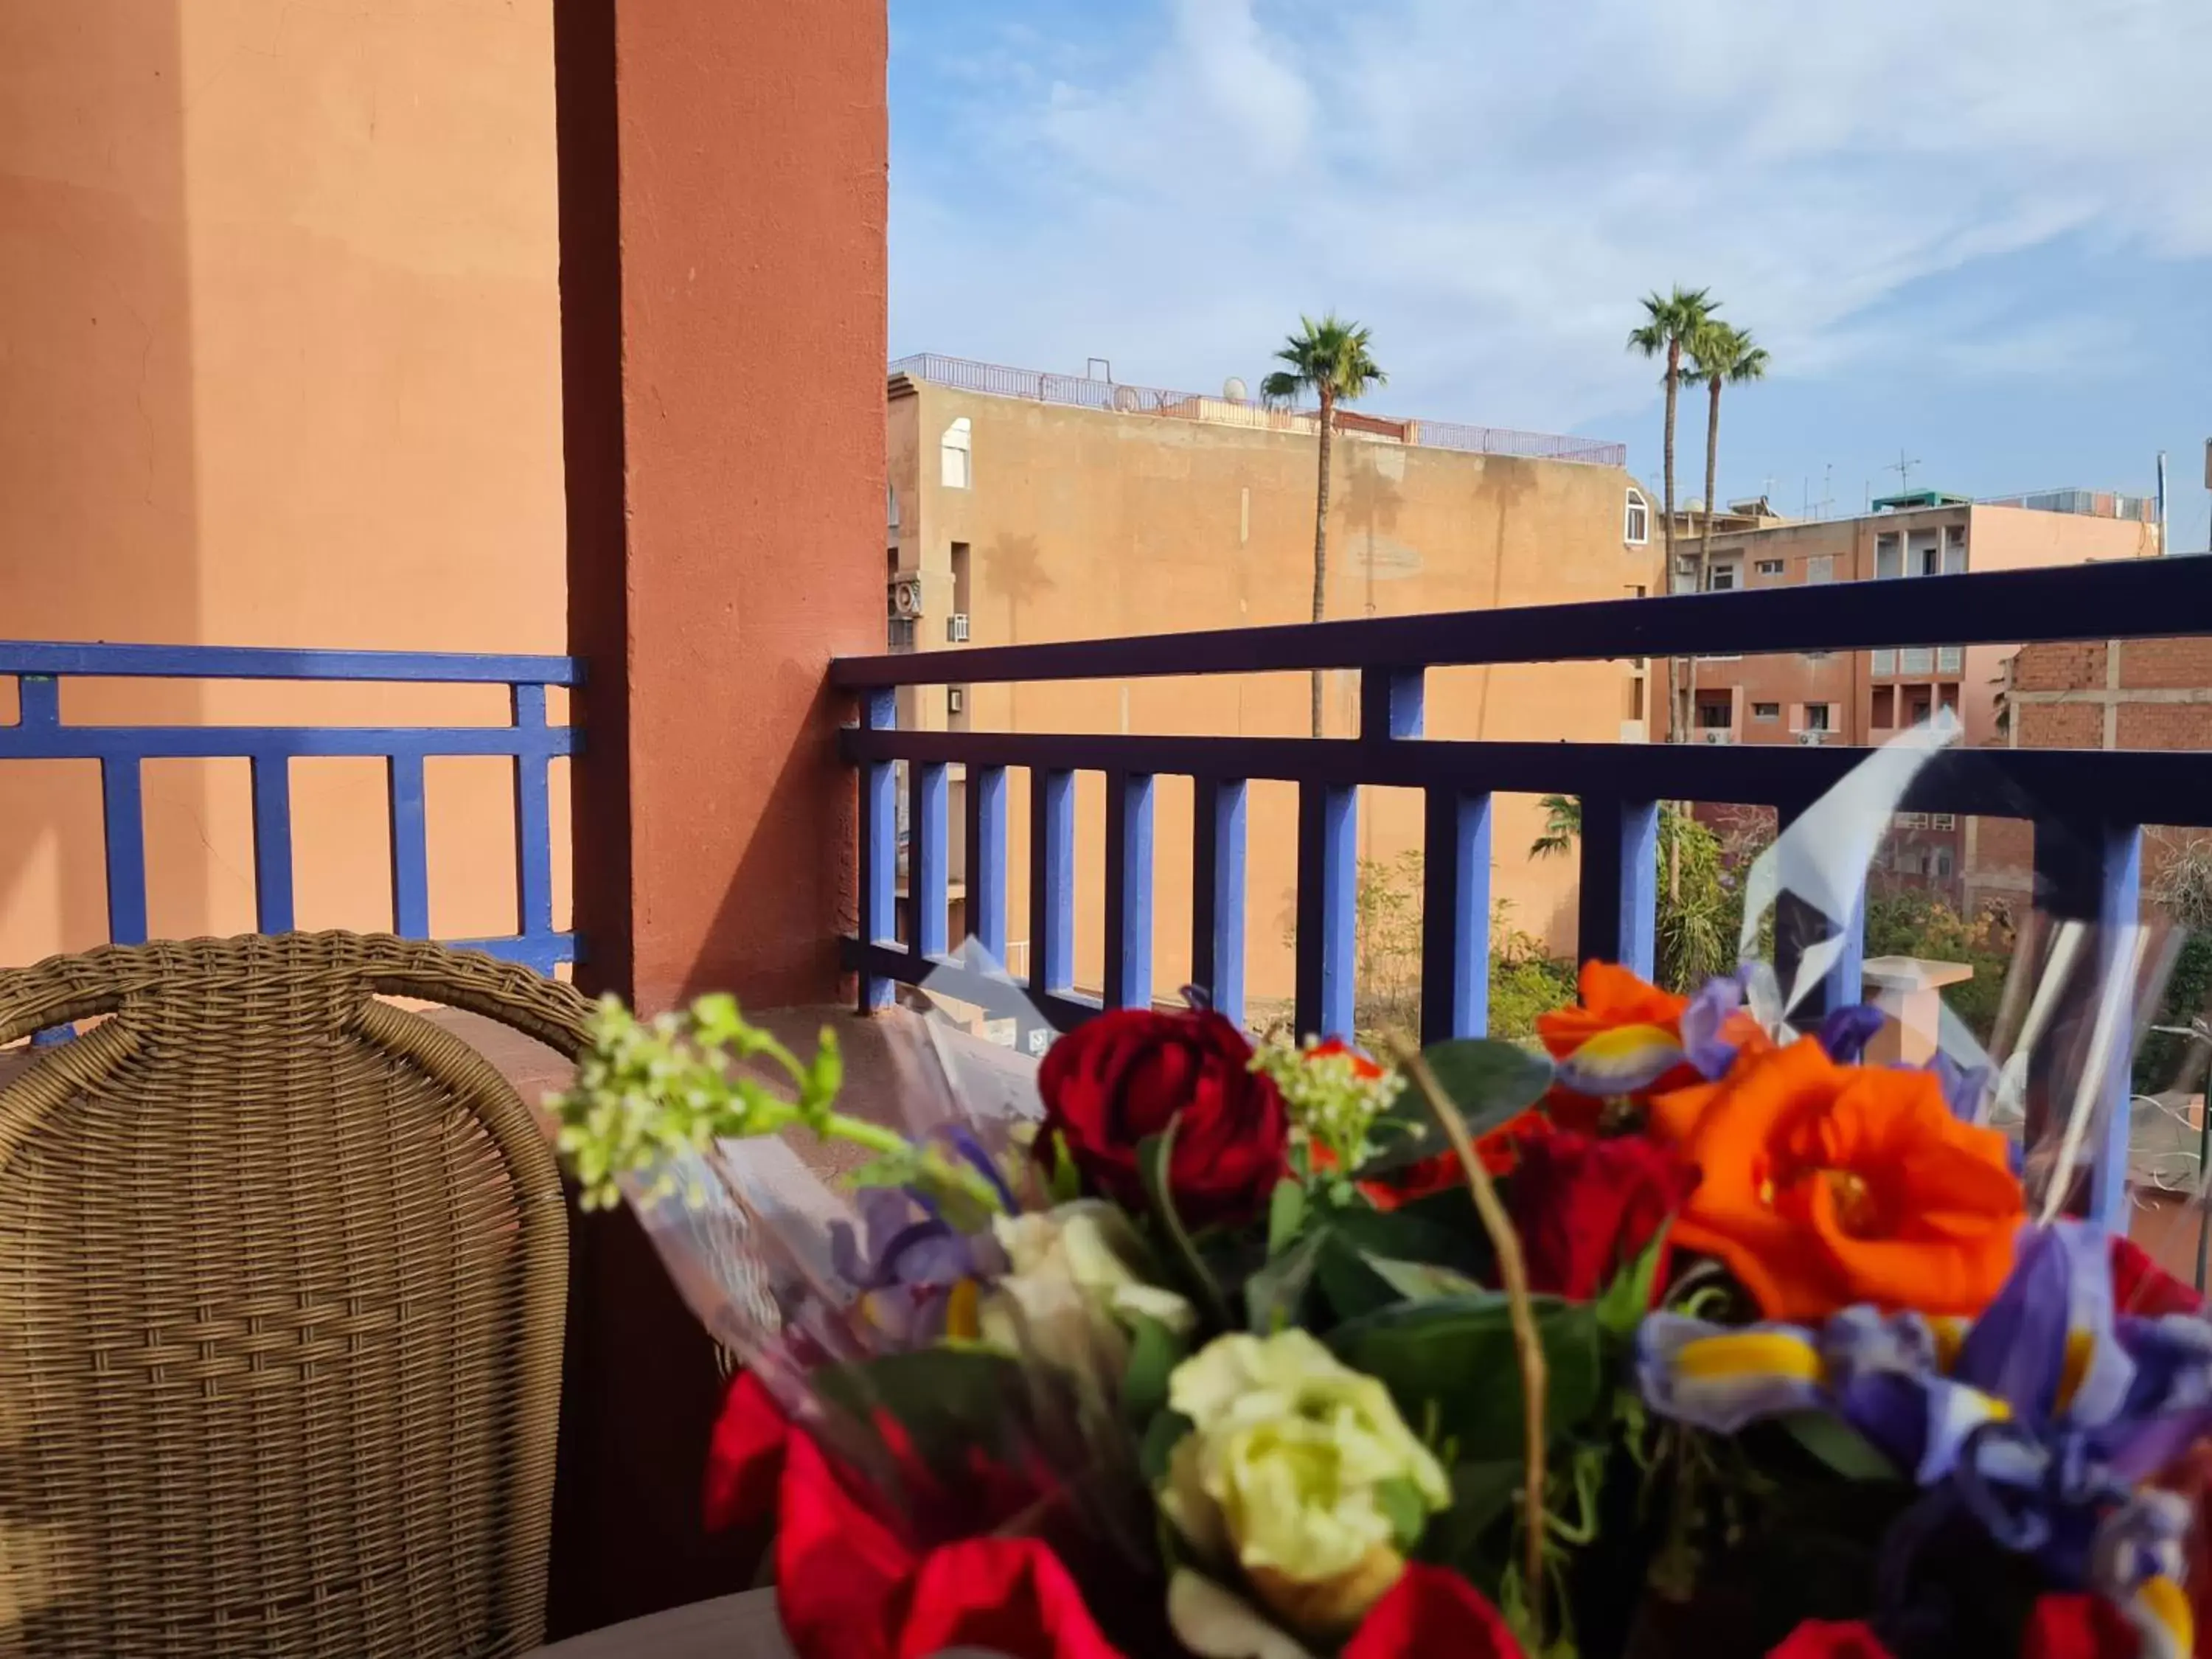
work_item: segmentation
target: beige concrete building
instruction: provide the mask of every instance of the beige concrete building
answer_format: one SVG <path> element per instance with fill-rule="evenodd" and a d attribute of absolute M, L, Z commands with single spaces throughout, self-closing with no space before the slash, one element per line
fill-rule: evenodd
<path fill-rule="evenodd" d="M 927 358 L 894 368 L 887 409 L 892 499 L 886 568 L 895 644 L 923 650 L 1299 622 L 1311 614 L 1315 419 L 1234 403 Z M 1328 614 L 1345 617 L 1616 599 L 1649 593 L 1658 579 L 1655 515 L 1614 446 L 1361 416 L 1348 421 L 1335 446 Z M 1306 676 L 968 687 L 911 694 L 900 720 L 928 728 L 1303 736 L 1310 720 Z M 1437 737 L 1489 739 L 1642 741 L 1650 719 L 1648 671 L 1637 664 L 1574 664 L 1445 670 L 1431 675 L 1427 729 Z M 1291 994 L 1296 817 L 1291 786 L 1255 782 L 1249 803 L 1248 987 L 1255 1005 Z M 1500 797 L 1493 825 L 1494 888 L 1508 921 L 1563 952 L 1573 947 L 1574 863 L 1525 857 L 1541 821 L 1533 798 Z M 1170 991 L 1187 971 L 1190 897 L 1190 793 L 1187 781 L 1162 779 L 1156 799 L 1156 988 Z M 1101 970 L 1103 785 L 1088 775 L 1079 781 L 1077 981 L 1095 986 Z M 1388 866 L 1421 844 L 1419 800 L 1407 792 L 1367 790 L 1361 806 L 1361 856 Z M 1027 778 L 1010 778 L 1010 965 L 1026 972 Z M 1332 734 L 1357 729 L 1357 676 L 1331 676 L 1326 716 Z"/>
<path fill-rule="evenodd" d="M 1718 514 L 1703 579 L 1711 591 L 1746 591 L 1778 586 L 1856 580 L 1905 580 L 1929 575 L 2025 568 L 2157 556 L 2161 550 L 2152 504 L 2138 497 L 2069 489 L 1985 503 L 1930 492 L 1895 499 L 1868 514 L 1828 520 L 1785 522 L 1760 513 Z M 1698 659 L 1694 669 L 1694 741 L 1733 744 L 1878 744 L 1944 708 L 1960 718 L 1967 745 L 2000 742 L 1998 711 L 2006 661 L 2017 646 L 1933 646 L 1896 650 Z M 1966 904 L 1965 872 L 1976 858 L 1977 821 L 1942 814 L 1903 814 L 1877 855 L 1877 884 L 1929 886 Z M 1677 532 L 1675 592 L 1695 590 L 1701 544 L 1686 521 Z M 1660 665 L 1655 734 L 1663 738 L 1668 717 L 1663 665 Z M 1899 605 L 1910 609 L 1911 588 L 1899 588 Z"/>

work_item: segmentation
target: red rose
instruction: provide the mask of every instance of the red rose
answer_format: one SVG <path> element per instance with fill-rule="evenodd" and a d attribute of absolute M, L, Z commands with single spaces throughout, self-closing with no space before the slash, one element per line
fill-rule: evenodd
<path fill-rule="evenodd" d="M 1448 1151 L 1361 1182 L 1360 1190 L 1376 1208 L 1388 1211 L 1408 1202 L 1466 1184 L 1466 1175 L 1455 1152 Z M 1504 1176 L 1515 1166 L 1517 1140 L 1544 1125 L 1543 1114 L 1532 1108 L 1475 1139 L 1474 1148 L 1480 1164 L 1494 1178 Z"/>
<path fill-rule="evenodd" d="M 2054 1594 L 2039 1595 L 2033 1607 L 2021 1644 L 2021 1659 L 2134 1659 L 2141 1649 L 2138 1637 L 2124 1615 L 2106 1597 L 2087 1593 Z"/>
<path fill-rule="evenodd" d="M 1449 1653 L 1456 1659 L 1523 1659 L 1523 1652 L 1498 1611 L 1458 1573 L 1431 1565 L 1413 1563 L 1369 1613 L 1341 1654 L 1341 1659 L 1416 1659 L 1416 1656 Z"/>
<path fill-rule="evenodd" d="M 2196 1315 L 2204 1312 L 2204 1297 L 2193 1288 L 2166 1273 L 2145 1249 L 2124 1235 L 2114 1235 L 2110 1241 L 2114 1310 L 2118 1314 L 2156 1317 L 2175 1313 Z"/>
<path fill-rule="evenodd" d="M 1671 1148 L 1642 1137 L 1598 1139 L 1553 1127 L 1525 1137 L 1518 1143 L 1518 1164 L 1510 1182 L 1507 1206 L 1522 1240 L 1532 1290 L 1580 1301 L 1593 1298 L 1626 1267 L 1633 1262 L 1697 1184 L 1697 1170 Z M 1662 1259 L 1654 1290 L 1667 1284 L 1667 1263 Z"/>
<path fill-rule="evenodd" d="M 757 1379 L 746 1372 L 733 1381 L 711 1443 L 706 1497 L 709 1529 L 757 1517 L 772 1497 L 779 1514 L 775 1544 L 779 1617 L 792 1646 L 803 1659 L 921 1659 L 951 1646 L 979 1646 L 1019 1659 L 1121 1659 L 1097 1628 L 1065 1566 L 1041 1538 L 993 1536 L 1007 1519 L 1032 1511 L 1038 1496 L 1036 1486 L 977 1457 L 953 1491 L 917 1461 L 896 1425 L 880 1420 L 886 1449 L 899 1464 L 908 1500 L 918 1510 L 960 1512 L 965 1534 L 929 1548 L 918 1547 L 862 1487 L 849 1480 L 809 1434 L 793 1426 Z"/>
<path fill-rule="evenodd" d="M 1785 1640 L 1771 1652 L 1767 1659 L 1893 1659 L 1889 1650 L 1868 1626 L 1859 1621 L 1842 1622 L 1808 1620 L 1799 1625 Z"/>
<path fill-rule="evenodd" d="M 1231 1022 L 1210 1010 L 1164 1012 L 1133 1009 L 1106 1012 L 1060 1038 L 1046 1055 L 1037 1078 L 1046 1115 L 1037 1156 L 1049 1161 L 1056 1133 L 1089 1190 L 1133 1211 L 1145 1206 L 1136 1162 L 1139 1144 L 1177 1125 L 1169 1179 L 1180 1217 L 1193 1226 L 1245 1220 L 1264 1208 L 1275 1184 L 1287 1174 L 1288 1121 L 1284 1103 L 1273 1080 L 1250 1071 L 1251 1046 Z"/>

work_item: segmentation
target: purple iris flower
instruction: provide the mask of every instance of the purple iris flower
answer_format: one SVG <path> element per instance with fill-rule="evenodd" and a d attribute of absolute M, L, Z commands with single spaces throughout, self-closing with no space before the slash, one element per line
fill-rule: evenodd
<path fill-rule="evenodd" d="M 1886 1018 L 1880 1009 L 1867 1004 L 1854 1004 L 1835 1009 L 1824 1017 L 1817 1035 L 1819 1043 L 1836 1065 L 1854 1065 L 1859 1061 L 1868 1043 L 1881 1029 Z"/>
<path fill-rule="evenodd" d="M 948 1300 L 962 1282 L 993 1278 L 1006 1269 L 1005 1255 L 990 1233 L 963 1234 L 925 1211 L 912 1194 L 898 1189 L 870 1187 L 856 1195 L 860 1229 L 842 1221 L 830 1224 L 831 1264 L 840 1278 L 856 1292 L 864 1322 L 897 1346 L 932 1340 L 943 1334 Z"/>
<path fill-rule="evenodd" d="M 1689 999 L 1680 1018 L 1680 1044 L 1684 1059 L 1706 1079 L 1723 1078 L 1733 1065 L 1740 1045 L 1722 1036 L 1730 1019 L 1744 1005 L 1745 988 L 1741 974 L 1714 977 Z"/>
<path fill-rule="evenodd" d="M 1783 1326 L 1760 1328 L 1818 1357 L 1763 1370 L 1754 1363 L 1728 1376 L 1713 1363 L 1677 1365 L 1676 1356 L 1723 1328 L 1656 1314 L 1639 1334 L 1639 1375 L 1647 1400 L 1662 1413 L 1726 1432 L 1759 1418 L 1814 1407 L 1839 1414 L 1948 1510 L 1964 1509 L 2002 1547 L 2033 1556 L 2058 1583 L 2123 1595 L 2177 1558 L 2187 1514 L 2137 1487 L 2212 1430 L 2212 1324 L 2188 1315 L 2148 1319 L 2115 1314 L 2107 1238 L 2090 1224 L 2063 1222 L 2023 1230 L 2013 1274 L 1971 1328 L 1860 1306 L 1840 1312 L 1819 1332 Z"/>
<path fill-rule="evenodd" d="M 1963 1121 L 1972 1122 L 1994 1073 L 1987 1066 L 1965 1066 L 1939 1049 L 1923 1067 L 1936 1076 L 1946 1103 L 1954 1116 Z"/>

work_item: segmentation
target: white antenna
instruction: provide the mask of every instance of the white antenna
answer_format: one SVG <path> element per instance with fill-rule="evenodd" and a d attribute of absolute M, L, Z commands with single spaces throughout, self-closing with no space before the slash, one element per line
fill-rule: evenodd
<path fill-rule="evenodd" d="M 1898 471 L 1900 475 L 1900 495 L 1910 494 L 1910 475 L 1911 468 L 1923 463 L 1917 458 L 1908 458 L 1905 450 L 1900 447 L 1899 462 L 1887 466 L 1884 470 Z"/>

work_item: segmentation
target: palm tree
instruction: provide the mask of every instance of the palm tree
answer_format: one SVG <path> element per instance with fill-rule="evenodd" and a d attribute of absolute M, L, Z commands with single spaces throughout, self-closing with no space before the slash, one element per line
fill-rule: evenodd
<path fill-rule="evenodd" d="M 1581 831 L 1581 804 L 1578 797 L 1557 794 L 1544 795 L 1538 803 L 1547 814 L 1544 832 L 1529 846 L 1530 857 L 1546 857 L 1571 852 Z"/>
<path fill-rule="evenodd" d="M 1326 603 L 1327 531 L 1331 479 L 1333 426 L 1337 404 L 1358 400 L 1371 388 L 1387 384 L 1387 376 L 1370 356 L 1371 332 L 1365 326 L 1340 320 L 1331 312 L 1318 321 L 1301 316 L 1302 331 L 1290 337 L 1274 356 L 1288 368 L 1271 374 L 1262 384 L 1262 395 L 1271 402 L 1287 404 L 1310 389 L 1320 404 L 1312 619 L 1323 620 Z M 1316 738 L 1322 735 L 1323 675 L 1316 669 L 1311 676 L 1311 732 Z"/>
<path fill-rule="evenodd" d="M 1674 552 L 1675 434 L 1678 392 L 1685 347 L 1709 325 L 1718 307 L 1707 289 L 1686 290 L 1678 284 L 1667 296 L 1654 291 L 1641 301 L 1648 316 L 1644 325 L 1630 332 L 1626 347 L 1647 358 L 1664 358 L 1663 491 L 1663 543 L 1666 568 L 1662 592 L 1672 592 L 1675 577 Z M 1669 659 L 1670 741 L 1686 741 L 1691 715 L 1684 702 L 1679 660 Z"/>
<path fill-rule="evenodd" d="M 1684 343 L 1691 363 L 1680 372 L 1684 383 L 1705 380 L 1710 394 L 1705 459 L 1704 520 L 1701 525 L 1697 567 L 1697 589 L 1703 592 L 1708 580 L 1711 534 L 1717 499 L 1717 454 L 1722 391 L 1724 384 L 1741 384 L 1763 379 L 1770 364 L 1769 353 L 1757 345 L 1748 331 L 1711 316 L 1703 326 Z M 1696 662 L 1693 656 L 1688 665 L 1686 701 L 1695 705 Z"/>

